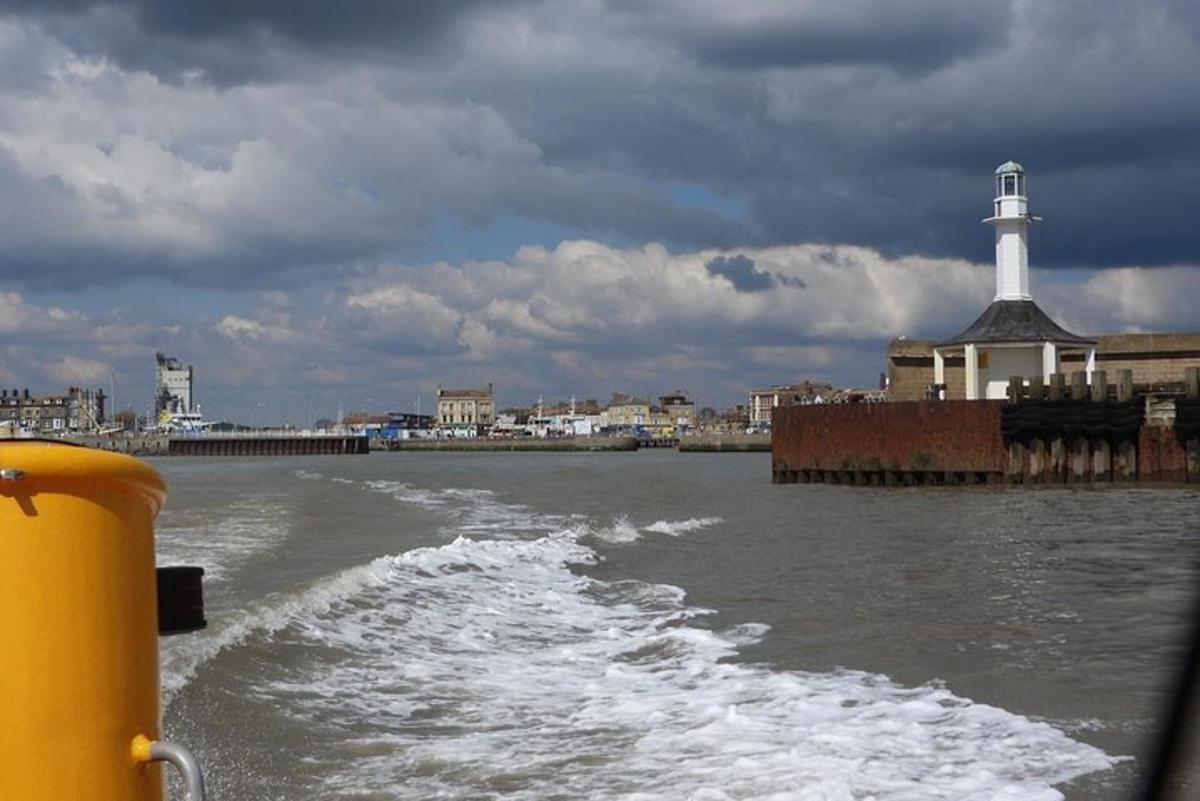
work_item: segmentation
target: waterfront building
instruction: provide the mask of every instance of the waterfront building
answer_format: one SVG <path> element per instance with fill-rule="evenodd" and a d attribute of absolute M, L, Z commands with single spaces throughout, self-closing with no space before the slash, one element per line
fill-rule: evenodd
<path fill-rule="evenodd" d="M 695 403 L 682 392 L 677 390 L 673 393 L 666 394 L 660 397 L 660 407 L 668 425 L 677 429 L 694 429 L 697 424 L 697 416 Z"/>
<path fill-rule="evenodd" d="M 494 387 L 490 382 L 484 390 L 470 389 L 449 390 L 439 387 L 437 391 L 437 405 L 436 424 L 439 429 L 452 429 L 462 433 L 470 431 L 477 433 L 481 429 L 491 427 L 495 421 Z"/>
<path fill-rule="evenodd" d="M 611 403 L 600 415 L 602 427 L 606 429 L 623 429 L 639 427 L 644 427 L 650 423 L 651 408 L 649 403 L 633 398 L 621 398 L 619 402 Z"/>
<path fill-rule="evenodd" d="M 748 424 L 753 428 L 768 428 L 771 424 L 772 410 L 780 406 L 801 405 L 830 402 L 835 392 L 834 387 L 827 383 L 818 384 L 805 380 L 803 383 L 791 385 L 775 385 L 767 388 L 750 390 L 748 408 L 749 415 Z"/>
<path fill-rule="evenodd" d="M 1028 213 L 1024 167 L 1010 160 L 996 169 L 996 193 L 992 216 L 983 220 L 995 228 L 995 261 L 996 291 L 994 299 L 975 322 L 955 337 L 935 344 L 933 348 L 934 383 L 938 397 L 945 397 L 947 359 L 962 359 L 964 393 L 966 400 L 1006 398 L 1010 376 L 1045 377 L 1060 371 L 1060 363 L 1067 354 L 1082 360 L 1090 380 L 1095 367 L 1095 340 L 1069 332 L 1053 321 L 1034 301 L 1030 290 L 1028 260 L 1028 231 L 1031 224 L 1041 219 Z"/>
<path fill-rule="evenodd" d="M 155 393 L 155 419 L 162 420 L 165 416 L 189 414 L 193 411 L 193 387 L 194 371 L 191 365 L 183 366 L 179 360 L 159 352 L 156 355 Z"/>
<path fill-rule="evenodd" d="M 105 421 L 105 402 L 107 397 L 101 389 L 92 390 L 71 386 L 66 394 L 34 396 L 27 390 L 0 390 L 0 423 L 8 423 L 42 434 L 91 433 L 101 430 Z"/>

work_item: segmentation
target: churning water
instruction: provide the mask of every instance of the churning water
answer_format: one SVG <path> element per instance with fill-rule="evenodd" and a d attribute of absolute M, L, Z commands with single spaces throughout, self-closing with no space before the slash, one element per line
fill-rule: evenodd
<path fill-rule="evenodd" d="M 1175 650 L 1200 535 L 1191 494 L 1156 492 L 889 490 L 771 485 L 763 455 L 643 454 L 379 454 L 367 458 L 159 462 L 173 492 L 159 525 L 159 564 L 196 563 L 208 569 L 209 629 L 163 641 L 164 703 L 169 735 L 199 752 L 216 799 L 918 799 L 1124 798 Z"/>

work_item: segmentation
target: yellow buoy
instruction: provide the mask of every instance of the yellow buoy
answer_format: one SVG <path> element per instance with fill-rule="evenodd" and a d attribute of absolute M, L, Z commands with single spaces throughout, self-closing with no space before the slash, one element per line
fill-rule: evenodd
<path fill-rule="evenodd" d="M 154 741 L 159 735 L 158 633 L 153 522 L 165 498 L 165 485 L 155 469 L 131 457 L 42 441 L 0 440 L 0 799 L 7 801 L 160 801 L 163 791 L 160 765 L 138 758 L 138 736 Z"/>

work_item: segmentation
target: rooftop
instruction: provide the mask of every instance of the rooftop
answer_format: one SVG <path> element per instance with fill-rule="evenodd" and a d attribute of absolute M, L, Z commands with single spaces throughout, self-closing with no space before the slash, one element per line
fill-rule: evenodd
<path fill-rule="evenodd" d="M 1031 300 L 997 300 L 988 306 L 974 323 L 958 335 L 935 345 L 941 347 L 971 343 L 1005 343 L 1048 342 L 1067 345 L 1095 345 L 1094 340 L 1067 331 L 1056 323 Z"/>

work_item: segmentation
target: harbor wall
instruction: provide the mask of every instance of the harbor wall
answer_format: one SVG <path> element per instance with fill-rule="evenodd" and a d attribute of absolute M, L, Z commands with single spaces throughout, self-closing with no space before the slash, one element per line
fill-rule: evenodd
<path fill-rule="evenodd" d="M 776 483 L 813 482 L 864 484 L 951 484 L 1003 482 L 1029 484 L 1200 483 L 1200 368 L 1186 368 L 1183 392 L 1135 394 L 1132 369 L 1120 370 L 1116 383 L 1108 384 L 1106 371 L 1097 370 L 1090 386 L 1083 372 L 1052 375 L 1051 380 L 1011 378 L 1006 401 L 915 401 L 890 403 L 783 407 L 775 410 L 771 476 Z"/>
<path fill-rule="evenodd" d="M 80 446 L 142 456 L 266 456 L 367 454 L 368 450 L 367 438 L 362 436 L 327 435 L 307 436 L 242 436 L 167 437 L 158 436 L 108 437 L 76 437 L 63 440 Z"/>
<path fill-rule="evenodd" d="M 387 441 L 384 450 L 394 451 L 491 452 L 621 452 L 638 450 L 639 442 L 635 437 L 569 437 L 565 438 L 479 439 L 458 438 L 394 440 Z"/>
<path fill-rule="evenodd" d="M 728 453 L 751 452 L 769 452 L 771 448 L 771 439 L 770 435 L 754 434 L 701 434 L 681 437 L 678 441 L 678 451 L 683 452 L 723 452 Z"/>
<path fill-rule="evenodd" d="M 772 452 L 773 476 L 775 483 L 814 482 L 874 484 L 915 483 L 972 483 L 998 480 L 1004 473 L 1008 455 L 999 431 L 1002 401 L 913 401 L 892 403 L 829 404 L 775 408 L 773 415 Z"/>

